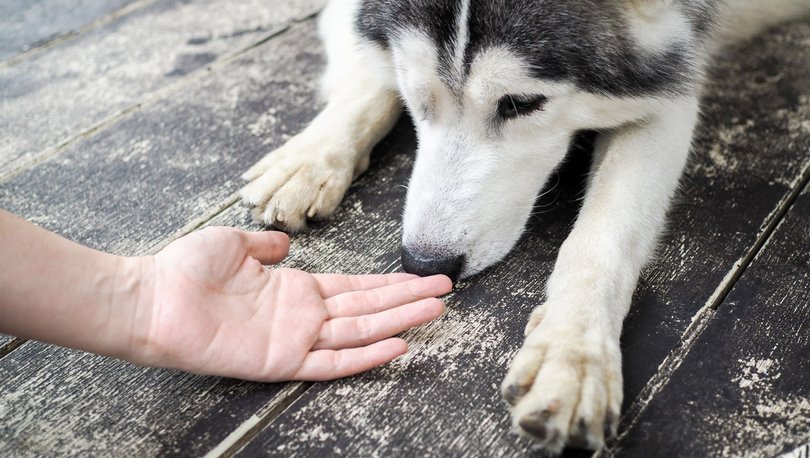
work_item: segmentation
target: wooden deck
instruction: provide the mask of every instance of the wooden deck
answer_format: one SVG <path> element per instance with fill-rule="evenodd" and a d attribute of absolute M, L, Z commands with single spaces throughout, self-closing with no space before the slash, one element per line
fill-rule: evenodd
<path fill-rule="evenodd" d="M 74 240 L 128 256 L 153 252 L 175 238 L 206 225 L 230 225 L 259 230 L 235 196 L 242 171 L 304 126 L 319 110 L 314 88 L 324 61 L 313 18 L 324 0 L 84 0 L 43 0 L 0 4 L 0 206 Z M 692 159 L 656 261 L 643 273 L 623 337 L 625 400 L 621 439 L 607 453 L 622 456 L 809 456 L 810 447 L 810 23 L 786 25 L 737 48 L 715 66 Z M 531 456 L 531 444 L 510 433 L 508 413 L 497 387 L 519 345 L 529 311 L 542 300 L 542 286 L 576 213 L 581 182 L 588 165 L 587 147 L 577 147 L 561 174 L 560 186 L 540 200 L 541 212 L 508 260 L 462 285 L 448 299 L 448 312 L 442 319 L 407 334 L 413 352 L 394 363 L 364 375 L 332 383 L 259 384 L 138 367 L 115 360 L 0 335 L 0 456 L 162 456 L 166 455 L 255 456 Z M 335 218 L 294 239 L 289 265 L 313 271 L 386 272 L 398 270 L 401 208 L 416 142 L 408 119 L 404 118 L 377 150 L 370 170 L 356 183 Z"/>

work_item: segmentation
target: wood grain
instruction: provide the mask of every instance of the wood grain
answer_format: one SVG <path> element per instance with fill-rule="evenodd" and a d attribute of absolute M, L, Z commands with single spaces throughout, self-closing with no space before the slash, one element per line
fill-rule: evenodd
<path fill-rule="evenodd" d="M 150 95 L 172 90 L 196 71 L 233 56 L 283 29 L 294 19 L 314 12 L 323 4 L 323 0 L 287 1 L 252 0 L 240 2 L 237 7 L 229 0 L 170 0 L 154 3 L 35 57 L 8 68 L 0 69 L 0 95 L 4 102 L 0 107 L 0 123 L 3 127 L 3 140 L 0 144 L 0 180 L 58 153 L 65 145 L 80 140 L 123 114 L 151 100 Z"/>
<path fill-rule="evenodd" d="M 0 206 L 80 242 L 120 254 L 140 254 L 218 213 L 241 184 L 237 176 L 264 154 L 302 127 L 316 113 L 315 86 L 322 64 L 312 19 L 201 79 L 200 83 L 154 103 L 85 141 L 68 148 L 63 154 L 0 185 Z M 104 358 L 29 341 L 0 361 L 0 456 L 39 456 L 53 450 L 92 455 L 134 455 L 203 454 L 226 437 L 242 422 L 271 399 L 283 386 L 251 384 L 138 367 Z M 325 249 L 318 250 L 324 256 L 322 270 L 327 270 L 334 256 L 345 257 L 344 250 L 329 256 Z M 317 263 L 317 255 L 312 255 L 309 262 Z M 382 269 L 378 262 L 369 268 Z"/>
<path fill-rule="evenodd" d="M 239 175 L 256 161 L 306 125 L 319 109 L 315 94 L 318 76 L 323 66 L 312 19 L 220 69 L 207 73 L 197 83 L 159 100 L 85 140 L 69 147 L 58 156 L 0 184 L 0 206 L 73 240 L 120 254 L 143 254 L 186 226 L 195 227 L 222 210 L 242 184 Z"/>
<path fill-rule="evenodd" d="M 251 227 L 244 207 L 232 205 L 240 171 L 302 127 L 317 109 L 312 90 L 323 62 L 311 20 L 151 103 L 61 152 L 59 156 L 0 184 L 0 205 L 84 243 L 125 254 L 143 253 L 205 222 Z M 502 264 L 462 286 L 449 300 L 451 310 L 439 321 L 407 335 L 413 352 L 390 366 L 350 380 L 313 386 L 246 448 L 245 453 L 289 456 L 394 454 L 522 456 L 529 446 L 508 433 L 507 411 L 497 395 L 497 385 L 516 348 L 528 311 L 542 300 L 542 285 L 578 207 L 578 192 L 588 157 L 577 150 L 561 175 L 561 185 L 539 202 L 539 214 L 516 251 Z M 795 185 L 810 151 L 808 128 L 808 25 L 795 25 L 744 46 L 718 66 L 717 83 L 709 92 L 695 156 L 657 262 L 644 274 L 624 338 L 626 393 L 629 402 L 644 386 L 734 264 L 752 246 L 773 211 Z M 135 367 L 106 359 L 29 342 L 0 361 L 0 454 L 36 456 L 59 449 L 79 454 L 200 454 L 214 447 L 273 401 L 283 386 L 250 384 Z M 415 143 L 406 119 L 382 146 L 369 173 L 361 179 L 333 221 L 317 226 L 313 232 L 295 239 L 290 265 L 317 271 L 368 272 L 397 268 L 401 205 Z"/>
<path fill-rule="evenodd" d="M 520 456 L 530 452 L 530 444 L 510 434 L 508 412 L 496 389 L 511 357 L 517 349 L 529 310 L 542 301 L 542 286 L 577 208 L 576 186 L 562 188 L 553 202 L 539 202 L 542 213 L 514 252 L 502 264 L 462 286 L 449 300 L 449 312 L 441 320 L 408 335 L 414 351 L 394 364 L 373 373 L 329 384 L 316 384 L 243 450 L 244 455 L 313 456 L 336 454 L 347 456 Z M 623 338 L 626 405 L 630 404 L 656 371 L 662 360 L 678 345 L 686 329 L 760 235 L 776 207 L 787 198 L 807 164 L 810 136 L 806 125 L 810 79 L 807 23 L 782 28 L 741 47 L 717 64 L 716 81 L 704 99 L 704 119 L 679 200 L 671 212 L 669 228 L 662 238 L 658 259 L 643 274 Z"/>
<path fill-rule="evenodd" d="M 795 203 L 776 231 L 712 318 L 707 328 L 663 391 L 651 402 L 636 425 L 619 444 L 618 454 L 626 456 L 655 456 L 664 451 L 675 456 L 733 456 L 746 457 L 777 456 L 810 444 L 810 300 L 810 192 L 808 189 Z"/>
<path fill-rule="evenodd" d="M 82 27 L 116 12 L 123 7 L 136 2 L 136 0 L 32 0 L 27 1 L 8 1 L 0 3 L 0 63 L 20 53 L 74 33 Z"/>

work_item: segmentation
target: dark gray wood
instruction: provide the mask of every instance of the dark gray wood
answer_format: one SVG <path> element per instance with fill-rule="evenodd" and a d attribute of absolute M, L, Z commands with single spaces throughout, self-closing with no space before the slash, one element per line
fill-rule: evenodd
<path fill-rule="evenodd" d="M 659 456 L 663 453 L 674 456 L 775 456 L 805 447 L 810 443 L 810 295 L 810 189 L 797 201 L 757 258 L 735 286 L 666 387 L 648 406 L 635 426 L 619 444 L 619 455 L 644 457 Z"/>
<path fill-rule="evenodd" d="M 240 2 L 238 8 L 229 0 L 169 0 L 154 3 L 88 33 L 11 67 L 0 69 L 0 123 L 3 127 L 3 140 L 0 144 L 0 180 L 61 151 L 64 143 L 80 140 L 96 129 L 102 128 L 122 114 L 182 86 L 195 71 L 209 67 L 219 60 L 227 59 L 284 28 L 294 19 L 314 12 L 323 4 L 323 0 L 286 1 L 251 0 Z"/>
<path fill-rule="evenodd" d="M 321 54 L 301 53 L 300 49 L 319 50 L 311 20 L 271 41 L 200 84 L 152 106 L 81 144 L 75 145 L 59 157 L 0 185 L 0 205 L 83 243 L 124 254 L 143 253 L 177 232 L 205 221 L 204 214 L 225 207 L 240 184 L 237 175 L 315 115 L 314 87 L 321 68 Z M 0 452 L 35 455 L 49 449 L 71 450 L 77 453 L 196 454 L 207 452 L 271 400 L 284 386 L 237 383 L 158 370 L 142 369 L 104 358 L 30 342 L 0 361 L 0 422 Z M 333 221 L 295 239 L 288 265 L 314 271 L 377 272 L 389 269 L 396 259 L 399 221 L 395 214 L 372 218 L 359 197 L 351 197 Z M 395 179 L 385 175 L 398 174 L 397 183 L 403 179 L 407 171 L 403 162 L 378 162 L 394 154 L 401 159 L 415 148 L 407 119 L 381 148 L 388 152 L 373 162 L 378 174 L 362 179 L 357 187 L 372 195 L 385 193 Z M 251 227 L 247 209 L 236 205 L 211 223 Z M 270 108 L 286 114 L 275 123 L 265 114 Z M 241 95 L 237 102 L 229 99 L 234 92 Z"/>
<path fill-rule="evenodd" d="M 0 453 L 4 456 L 45 456 L 57 453 L 61 455 L 106 455 L 161 456 L 169 454 L 185 454 L 198 455 L 207 452 L 207 445 L 222 440 L 230 431 L 200 431 L 197 426 L 198 418 L 218 419 L 224 426 L 234 421 L 230 409 L 238 409 L 242 403 L 252 407 L 262 405 L 266 397 L 272 397 L 281 387 L 277 385 L 258 385 L 224 379 L 209 378 L 163 370 L 140 368 L 121 362 L 30 341 L 1 360 L 2 386 L 0 400 Z M 194 434 L 194 441 L 187 441 L 181 449 L 177 444 L 185 434 Z"/>
<path fill-rule="evenodd" d="M 230 198 L 241 184 L 237 175 L 293 133 L 299 131 L 316 112 L 315 89 L 322 62 L 313 21 L 309 20 L 200 80 L 199 84 L 159 101 L 66 150 L 61 156 L 0 184 L 0 206 L 80 242 L 120 254 L 142 254 L 171 237 L 194 228 L 234 201 Z M 48 451 L 90 455 L 125 455 L 201 454 L 214 447 L 282 389 L 283 385 L 254 385 L 144 368 L 30 341 L 0 360 L 0 456 L 39 456 Z M 324 270 L 348 256 L 339 243 L 314 243 L 316 252 L 308 255 L 296 248 L 313 270 Z M 388 260 L 370 249 L 371 265 L 357 264 L 360 269 L 383 270 Z M 318 239 L 329 240 L 335 226 L 324 227 Z M 274 122 L 273 109 L 286 115 Z M 372 227 L 368 235 L 384 236 Z M 345 232 L 349 236 L 362 230 Z"/>
<path fill-rule="evenodd" d="M 0 424 L 0 453 L 37 455 L 49 450 L 63 450 L 78 454 L 193 455 L 203 454 L 225 439 L 230 432 L 251 421 L 254 414 L 271 401 L 286 385 L 251 384 L 154 369 L 144 369 L 104 358 L 36 343 L 30 343 L 0 361 Z M 405 119 L 381 147 L 383 151 L 373 162 L 374 173 L 361 178 L 332 222 L 316 226 L 312 232 L 294 237 L 290 257 L 283 265 L 310 271 L 360 273 L 390 270 L 398 258 L 399 219 L 391 213 L 391 206 L 366 208 L 364 201 L 389 191 L 391 182 L 403 180 L 407 170 L 402 163 L 408 161 L 414 145 L 409 122 Z M 243 206 L 234 206 L 210 221 L 210 225 L 228 225 L 260 230 Z M 367 239 L 379 242 L 368 244 Z"/>
<path fill-rule="evenodd" d="M 411 355 L 379 371 L 346 380 L 313 386 L 244 449 L 243 455 L 320 456 L 335 454 L 346 456 L 521 456 L 530 452 L 530 444 L 510 434 L 508 412 L 497 391 L 511 357 L 517 349 L 529 311 L 542 301 L 542 285 L 577 209 L 577 187 L 570 184 L 583 170 L 578 172 L 563 171 L 563 187 L 540 202 L 543 212 L 516 249 L 502 264 L 463 285 L 449 300 L 448 314 L 437 322 L 407 335 L 413 346 Z M 809 106 L 799 101 L 810 94 L 810 71 L 808 47 L 809 24 L 789 26 L 739 47 L 717 65 L 716 82 L 708 91 L 704 104 L 704 120 L 678 203 L 673 207 L 669 229 L 662 239 L 658 260 L 643 273 L 623 340 L 626 405 L 632 402 L 656 371 L 660 363 L 678 345 L 692 320 L 701 316 L 714 293 L 756 242 L 763 226 L 774 218 L 773 211 L 787 198 L 807 164 L 810 136 L 804 124 Z M 365 208 L 389 206 L 403 194 L 397 188 L 364 203 Z"/>
<path fill-rule="evenodd" d="M 242 184 L 239 175 L 256 161 L 306 125 L 319 108 L 314 95 L 322 60 L 314 29 L 314 20 L 310 20 L 219 70 L 208 73 L 196 83 L 155 102 L 85 140 L 71 146 L 58 156 L 0 184 L 0 206 L 81 243 L 120 254 L 142 254 L 176 232 L 191 230 L 233 202 L 232 197 Z"/>
<path fill-rule="evenodd" d="M 118 11 L 122 7 L 136 2 L 136 0 L 13 0 L 0 3 L 0 62 L 12 57 L 17 54 L 42 45 L 55 39 L 69 35 L 86 25 Z"/>

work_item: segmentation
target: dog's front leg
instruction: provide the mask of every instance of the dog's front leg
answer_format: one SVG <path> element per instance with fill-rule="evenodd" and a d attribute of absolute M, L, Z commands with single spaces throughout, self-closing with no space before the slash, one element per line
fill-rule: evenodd
<path fill-rule="evenodd" d="M 328 65 L 323 80 L 323 95 L 328 104 L 305 130 L 292 138 L 280 148 L 266 156 L 243 175 L 250 183 L 241 190 L 241 197 L 246 203 L 254 207 L 253 214 L 258 221 L 290 231 L 297 231 L 305 228 L 308 219 L 320 220 L 329 217 L 336 209 L 354 179 L 368 168 L 371 150 L 391 129 L 402 111 L 402 105 L 395 87 L 395 77 L 388 52 L 362 38 L 355 29 L 357 1 L 334 1 L 329 3 L 320 20 L 320 32 L 327 51 Z"/>
<path fill-rule="evenodd" d="M 547 450 L 558 453 L 565 445 L 595 449 L 601 447 L 609 437 L 615 436 L 622 399 L 621 357 L 619 343 L 623 319 L 627 313 L 640 271 L 651 255 L 670 200 L 686 161 L 698 112 L 696 98 L 678 100 L 640 122 L 624 126 L 602 136 L 597 144 L 593 173 L 582 210 L 571 234 L 562 246 L 553 272 L 547 284 L 546 303 L 532 313 L 523 347 L 516 356 L 502 387 L 504 396 L 513 406 L 514 425 L 520 432 L 536 439 Z"/>

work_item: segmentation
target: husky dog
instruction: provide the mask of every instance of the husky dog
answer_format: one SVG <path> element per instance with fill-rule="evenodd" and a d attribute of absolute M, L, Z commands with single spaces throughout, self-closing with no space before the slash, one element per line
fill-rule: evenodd
<path fill-rule="evenodd" d="M 750 36 L 768 25 L 808 14 L 810 1 L 798 0 L 566 0 L 333 0 L 322 14 L 320 29 L 329 60 L 322 87 L 327 105 L 304 131 L 256 164 L 243 177 L 251 182 L 240 193 L 260 221 L 291 231 L 303 229 L 308 219 L 324 219 L 334 212 L 353 179 L 368 168 L 371 149 L 390 131 L 405 105 L 415 122 L 419 144 L 405 209 L 402 260 L 405 271 L 423 275 L 443 273 L 455 279 L 474 275 L 502 259 L 521 236 L 539 191 L 562 160 L 575 133 L 584 129 L 599 130 L 587 193 L 575 226 L 562 246 L 546 291 L 546 301 L 530 315 L 525 343 L 514 360 L 501 388 L 511 406 L 515 427 L 551 453 L 567 446 L 597 449 L 616 433 L 622 395 L 620 332 L 640 271 L 650 257 L 687 157 L 698 114 L 699 97 L 709 57 L 725 42 Z"/>

